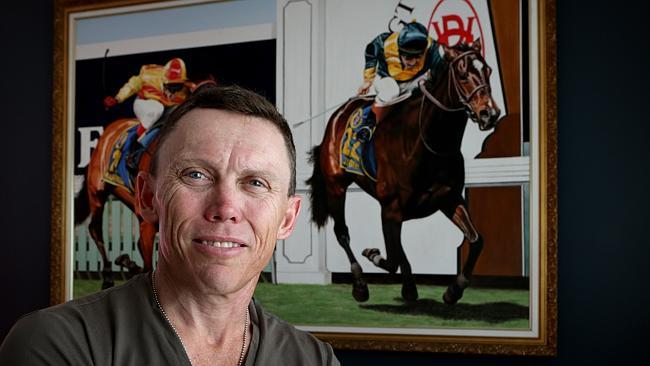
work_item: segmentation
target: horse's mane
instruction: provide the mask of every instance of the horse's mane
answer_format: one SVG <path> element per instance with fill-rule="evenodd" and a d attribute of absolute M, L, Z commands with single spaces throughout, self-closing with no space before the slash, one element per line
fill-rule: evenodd
<path fill-rule="evenodd" d="M 449 61 L 443 57 L 443 61 L 434 66 L 430 71 L 431 77 L 426 80 L 426 86 L 430 88 L 435 87 L 437 84 L 447 72 L 449 68 Z M 473 44 L 465 42 L 460 42 L 450 48 L 462 53 L 473 50 Z M 413 93 L 419 95 L 421 92 L 418 87 L 417 93 Z"/>
<path fill-rule="evenodd" d="M 435 87 L 444 77 L 447 74 L 449 66 L 449 62 L 443 58 L 442 62 L 435 65 L 430 71 L 430 77 L 425 80 L 425 87 L 430 88 Z M 415 94 L 419 95 L 421 92 L 418 87 Z"/>
<path fill-rule="evenodd" d="M 451 47 L 450 48 L 463 52 L 471 50 L 473 47 L 473 45 L 469 43 L 465 42 L 460 42 L 455 45 Z"/>

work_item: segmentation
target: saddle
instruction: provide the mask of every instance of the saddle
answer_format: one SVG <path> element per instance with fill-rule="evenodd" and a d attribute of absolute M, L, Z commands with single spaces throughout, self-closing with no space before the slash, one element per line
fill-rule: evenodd
<path fill-rule="evenodd" d="M 369 122 L 367 118 L 373 102 L 384 111 L 381 115 L 386 115 L 388 111 L 396 105 L 408 99 L 413 96 L 414 92 L 417 93 L 418 89 L 407 89 L 399 96 L 388 101 L 381 101 L 375 100 L 375 95 L 371 94 L 365 95 L 361 97 L 351 98 L 348 103 L 362 100 L 363 104 L 355 109 L 350 115 L 346 123 L 345 131 L 341 139 L 340 154 L 340 166 L 345 170 L 351 173 L 365 176 L 376 182 L 376 175 L 377 167 L 375 155 L 374 132 L 378 122 Z M 426 74 L 416 80 L 428 78 Z"/>
<path fill-rule="evenodd" d="M 137 131 L 139 123 L 134 120 L 134 124 L 122 132 L 111 151 L 108 167 L 103 176 L 104 181 L 113 185 L 123 187 L 133 194 L 135 190 L 134 184 L 137 173 L 137 169 L 130 169 L 128 159 L 133 159 L 132 164 L 138 167 L 142 154 L 155 139 L 160 130 L 160 127 L 153 127 L 146 132 L 147 138 L 144 140 L 145 144 L 141 146 L 137 141 L 138 138 Z"/>
<path fill-rule="evenodd" d="M 367 122 L 367 112 L 364 114 L 364 109 L 369 108 L 366 106 L 359 106 L 350 115 L 347 120 L 345 130 L 341 139 L 340 148 L 340 166 L 345 170 L 351 173 L 366 176 L 373 180 L 376 180 L 376 167 L 375 150 L 373 137 L 376 124 L 369 125 Z M 365 129 L 369 130 L 369 140 L 365 141 L 360 138 L 360 132 Z"/>

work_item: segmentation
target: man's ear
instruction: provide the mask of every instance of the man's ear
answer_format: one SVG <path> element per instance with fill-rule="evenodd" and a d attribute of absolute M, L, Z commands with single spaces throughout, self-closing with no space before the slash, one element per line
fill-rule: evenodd
<path fill-rule="evenodd" d="M 142 217 L 147 222 L 153 224 L 157 224 L 159 219 L 153 203 L 155 195 L 154 184 L 155 183 L 153 178 L 147 171 L 139 171 L 136 182 L 136 213 Z"/>
<path fill-rule="evenodd" d="M 282 221 L 279 228 L 277 236 L 278 240 L 286 239 L 294 230 L 299 212 L 300 212 L 302 197 L 297 195 L 292 195 L 294 196 L 289 197 L 289 201 Z"/>

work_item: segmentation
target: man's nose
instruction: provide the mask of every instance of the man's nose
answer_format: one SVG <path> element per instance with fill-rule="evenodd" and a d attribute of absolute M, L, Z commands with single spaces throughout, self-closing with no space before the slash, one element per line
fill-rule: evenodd
<path fill-rule="evenodd" d="M 204 215 L 206 220 L 213 222 L 226 222 L 237 223 L 241 221 L 240 201 L 236 189 L 226 184 L 216 184 L 210 195 L 209 201 Z"/>

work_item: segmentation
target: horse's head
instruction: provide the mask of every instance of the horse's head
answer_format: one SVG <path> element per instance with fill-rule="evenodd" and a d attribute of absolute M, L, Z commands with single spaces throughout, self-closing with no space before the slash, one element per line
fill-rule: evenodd
<path fill-rule="evenodd" d="M 486 130 L 492 128 L 497 124 L 498 118 L 501 112 L 491 95 L 491 90 L 489 78 L 491 73 L 491 69 L 487 64 L 481 54 L 481 41 L 479 39 L 470 46 L 463 43 L 452 47 L 442 46 L 444 51 L 444 56 L 449 66 L 450 78 L 460 102 L 464 105 L 469 116 L 474 122 L 478 123 L 480 130 Z"/>

